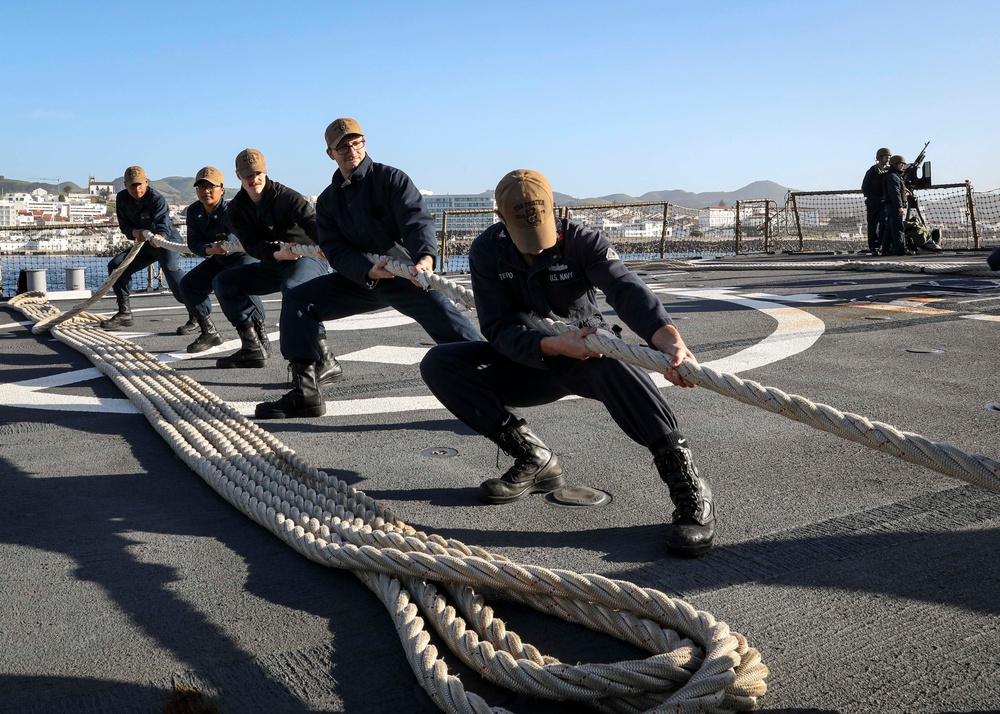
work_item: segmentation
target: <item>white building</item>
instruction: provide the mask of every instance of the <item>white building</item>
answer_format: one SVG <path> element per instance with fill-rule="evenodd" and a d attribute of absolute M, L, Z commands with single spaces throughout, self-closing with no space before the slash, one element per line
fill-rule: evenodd
<path fill-rule="evenodd" d="M 16 205 L 13 201 L 6 199 L 0 199 L 0 226 L 13 226 L 18 224 L 17 218 L 20 207 Z"/>
<path fill-rule="evenodd" d="M 94 179 L 96 178 L 90 175 L 88 186 L 88 194 L 92 196 L 105 196 L 109 198 L 115 196 L 116 192 L 113 182 L 99 182 Z"/>
<path fill-rule="evenodd" d="M 736 213 L 735 208 L 719 206 L 711 206 L 700 210 L 698 216 L 701 230 L 706 230 L 716 228 L 735 228 L 735 223 Z"/>
<path fill-rule="evenodd" d="M 797 212 L 798 216 L 799 225 L 803 227 L 815 227 L 821 225 L 819 209 L 811 208 L 799 208 Z"/>
<path fill-rule="evenodd" d="M 588 226 L 598 230 L 602 235 L 610 240 L 619 239 L 644 240 L 659 239 L 663 235 L 663 226 L 661 221 L 636 219 L 625 222 L 616 221 L 601 217 L 587 222 Z M 664 237 L 672 238 L 672 228 L 668 226 Z"/>
<path fill-rule="evenodd" d="M 442 231 L 444 212 L 458 210 L 478 210 L 482 213 L 449 215 L 448 220 L 448 234 L 468 234 L 481 232 L 497 221 L 497 216 L 492 212 L 496 210 L 496 203 L 491 192 L 487 194 L 451 194 L 435 195 L 429 192 L 421 191 L 428 209 L 435 215 L 435 227 L 438 234 Z"/>
<path fill-rule="evenodd" d="M 637 221 L 621 225 L 620 231 L 618 235 L 623 238 L 640 239 L 646 240 L 660 238 L 663 233 L 662 223 L 657 221 Z M 666 230 L 666 238 L 672 237 L 672 229 L 668 226 Z"/>
<path fill-rule="evenodd" d="M 35 249 L 39 251 L 57 253 L 66 252 L 70 250 L 70 245 L 71 241 L 68 237 L 60 236 L 48 236 L 50 237 L 38 238 L 35 242 Z"/>
<path fill-rule="evenodd" d="M 95 203 L 90 194 L 75 194 L 63 201 L 54 200 L 44 189 L 37 189 L 30 193 L 21 193 L 9 194 L 0 201 L 0 225 L 32 225 L 42 222 L 59 221 L 90 222 L 108 219 L 106 203 Z"/>
<path fill-rule="evenodd" d="M 107 207 L 105 204 L 83 203 L 77 203 L 73 202 L 67 204 L 69 220 L 73 222 L 91 222 L 99 218 L 103 219 L 107 219 Z"/>

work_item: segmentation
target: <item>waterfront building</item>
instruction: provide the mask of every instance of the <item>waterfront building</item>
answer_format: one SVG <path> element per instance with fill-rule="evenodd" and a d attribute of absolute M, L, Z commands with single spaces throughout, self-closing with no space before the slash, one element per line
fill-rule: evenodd
<path fill-rule="evenodd" d="M 69 220 L 73 222 L 90 222 L 103 219 L 108 220 L 106 204 L 93 203 L 85 202 L 68 202 L 66 205 Z"/>
<path fill-rule="evenodd" d="M 17 218 L 19 207 L 16 206 L 13 201 L 5 199 L 0 199 L 0 226 L 13 226 L 18 224 Z"/>
<path fill-rule="evenodd" d="M 820 226 L 822 222 L 821 222 L 819 209 L 811 208 L 798 208 L 799 225 L 803 227 L 813 227 Z"/>
<path fill-rule="evenodd" d="M 602 217 L 587 221 L 585 215 L 576 215 L 572 219 L 584 222 L 610 240 L 620 239 L 639 240 L 655 240 L 664 236 L 662 220 L 646 220 L 635 218 L 626 222 L 612 220 Z M 666 239 L 672 237 L 672 227 L 668 226 L 665 235 Z"/>
<path fill-rule="evenodd" d="M 664 233 L 661 221 L 645 220 L 647 221 L 635 221 L 622 226 L 619 234 L 621 238 L 640 239 L 644 240 L 660 238 Z M 665 234 L 666 239 L 672 237 L 672 228 L 667 226 Z"/>
<path fill-rule="evenodd" d="M 28 193 L 24 192 L 9 194 L 0 200 L 0 226 L 33 225 L 52 222 L 91 222 L 108 220 L 106 204 L 94 202 L 94 198 L 87 194 L 72 194 L 64 200 L 56 200 L 42 188 Z"/>
<path fill-rule="evenodd" d="M 702 230 L 718 228 L 733 228 L 735 225 L 735 208 L 720 206 L 710 206 L 699 211 L 698 218 L 699 225 Z"/>
<path fill-rule="evenodd" d="M 459 234 L 468 235 L 480 233 L 498 220 L 494 213 L 496 206 L 492 191 L 479 194 L 448 194 L 438 195 L 425 191 L 420 191 L 424 196 L 425 203 L 435 218 L 435 228 L 438 235 L 442 231 L 443 219 L 445 210 L 481 210 L 483 213 L 467 215 L 449 215 L 448 222 L 448 230 L 451 235 Z"/>

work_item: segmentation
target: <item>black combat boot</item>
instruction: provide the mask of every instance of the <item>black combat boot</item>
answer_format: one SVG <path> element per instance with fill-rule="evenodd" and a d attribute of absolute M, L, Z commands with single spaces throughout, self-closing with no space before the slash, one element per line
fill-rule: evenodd
<path fill-rule="evenodd" d="M 253 321 L 248 319 L 236 326 L 242 344 L 240 349 L 231 355 L 217 359 L 217 367 L 224 368 L 255 368 L 265 366 L 267 355 L 262 346 Z"/>
<path fill-rule="evenodd" d="M 326 413 L 325 403 L 317 379 L 316 367 L 314 363 L 294 361 L 289 364 L 293 377 L 293 389 L 276 401 L 257 404 L 255 410 L 255 417 L 259 419 L 275 419 L 322 416 Z"/>
<path fill-rule="evenodd" d="M 189 313 L 187 321 L 176 329 L 176 333 L 179 335 L 183 335 L 192 334 L 200 329 L 198 319 L 195 315 Z"/>
<path fill-rule="evenodd" d="M 202 333 L 187 347 L 187 353 L 199 353 L 218 345 L 222 344 L 223 340 L 217 331 L 211 318 L 207 316 L 203 318 L 197 318 L 197 323 Z"/>
<path fill-rule="evenodd" d="M 343 378 L 343 371 L 342 367 L 336 358 L 329 350 L 325 337 L 321 336 L 319 340 L 319 349 L 321 357 L 316 366 L 317 378 L 320 385 L 326 385 L 331 384 Z"/>
<path fill-rule="evenodd" d="M 270 357 L 271 353 L 270 344 L 270 340 L 267 334 L 264 321 L 258 320 L 253 320 L 253 326 L 266 359 Z"/>
<path fill-rule="evenodd" d="M 117 296 L 117 302 L 118 310 L 116 314 L 107 320 L 102 320 L 100 323 L 101 328 L 111 331 L 116 330 L 122 327 L 132 327 L 134 323 L 131 311 L 128 297 Z"/>
<path fill-rule="evenodd" d="M 695 557 L 703 554 L 709 550 L 713 541 L 716 523 L 716 516 L 711 489 L 706 481 L 699 476 L 685 438 L 677 431 L 672 431 L 663 444 L 653 449 L 654 463 L 662 480 L 667 484 L 671 500 L 675 506 L 671 519 L 671 527 L 667 540 L 667 547 L 672 554 L 685 557 Z"/>
<path fill-rule="evenodd" d="M 495 504 L 512 502 L 530 493 L 546 493 L 562 488 L 564 484 L 561 468 L 555 455 L 527 426 L 522 418 L 501 428 L 488 437 L 503 451 L 516 459 L 515 463 L 502 477 L 488 479 L 480 485 L 480 498 L 488 503 Z"/>

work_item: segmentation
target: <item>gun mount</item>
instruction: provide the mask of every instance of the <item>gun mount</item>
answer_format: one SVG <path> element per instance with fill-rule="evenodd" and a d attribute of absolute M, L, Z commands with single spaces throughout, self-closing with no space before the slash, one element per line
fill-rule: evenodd
<path fill-rule="evenodd" d="M 911 163 L 906 165 L 902 174 L 904 185 L 910 190 L 929 188 L 932 184 L 931 162 L 925 160 L 927 147 L 930 142 L 928 141 L 924 145 L 921 151 L 915 160 Z M 921 172 L 918 177 L 918 170 Z"/>

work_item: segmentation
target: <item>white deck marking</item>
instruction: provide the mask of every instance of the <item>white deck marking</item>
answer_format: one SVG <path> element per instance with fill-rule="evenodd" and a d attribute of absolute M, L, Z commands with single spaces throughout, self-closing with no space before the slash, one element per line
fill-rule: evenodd
<path fill-rule="evenodd" d="M 342 362 L 349 361 L 407 365 L 418 364 L 430 348 L 387 346 L 379 345 L 343 355 L 338 355 L 337 359 Z"/>
<path fill-rule="evenodd" d="M 654 292 L 696 299 L 727 302 L 761 312 L 776 320 L 775 330 L 759 342 L 732 355 L 702 364 L 718 371 L 737 374 L 784 359 L 808 350 L 826 330 L 822 320 L 801 309 L 782 304 L 787 301 L 811 304 L 838 302 L 807 294 L 789 296 L 737 293 L 735 288 L 709 289 L 675 289 L 653 286 Z M 48 393 L 43 390 L 91 380 L 101 376 L 97 369 L 87 368 L 16 383 L 0 384 L 0 405 L 67 411 L 115 413 L 139 413 L 129 400 Z M 327 417 L 338 417 L 444 409 L 434 396 L 387 397 L 327 401 Z M 376 345 L 337 358 L 346 361 L 412 365 L 419 362 L 427 348 Z M 323 323 L 328 331 L 381 329 L 409 323 L 414 321 L 390 309 Z M 182 351 L 158 355 L 158 360 L 177 361 L 238 348 L 240 340 L 229 340 L 222 345 L 194 356 Z M 937 314 L 950 311 L 925 308 L 853 303 L 852 306 L 881 310 L 897 310 Z M 252 416 L 255 403 L 233 402 L 233 406 L 245 415 Z M 961 315 L 965 319 L 1000 322 L 1000 316 L 984 315 Z M 657 372 L 651 377 L 659 387 L 672 386 Z M 31 326 L 30 321 L 1 325 L 0 329 Z M 122 337 L 141 338 L 149 333 L 119 333 Z M 278 335 L 277 330 L 268 335 L 276 344 Z M 146 308 L 151 311 L 165 308 Z"/>
<path fill-rule="evenodd" d="M 413 323 L 413 319 L 403 315 L 394 309 L 390 309 L 382 311 L 367 313 L 324 322 L 327 331 L 349 331 L 379 329 Z"/>
<path fill-rule="evenodd" d="M 812 346 L 825 330 L 820 319 L 800 309 L 777 304 L 777 295 L 774 302 L 752 299 L 736 294 L 733 289 L 698 290 L 655 288 L 654 292 L 671 294 L 691 298 L 728 302 L 763 312 L 776 320 L 777 328 L 758 343 L 728 357 L 702 363 L 719 371 L 736 374 L 798 354 Z M 127 399 L 99 398 L 41 392 L 46 386 L 62 386 L 95 378 L 94 368 L 63 373 L 46 385 L 39 379 L 0 385 L 0 404 L 32 408 L 67 411 L 139 413 Z M 327 400 L 327 417 L 353 416 L 444 409 L 437 399 L 430 396 Z M 427 349 L 387 346 L 374 346 L 337 358 L 347 361 L 364 361 L 394 364 L 416 364 Z M 323 323 L 328 331 L 384 328 L 408 323 L 412 320 L 391 309 Z M 212 350 L 192 355 L 181 351 L 157 355 L 159 360 L 170 362 L 238 348 L 239 340 L 230 340 Z M 253 416 L 255 403 L 230 402 L 243 415 Z M 658 387 L 672 386 L 657 372 L 652 377 Z M 268 335 L 275 342 L 277 331 Z M 140 337 L 149 333 L 133 333 Z"/>
<path fill-rule="evenodd" d="M 664 293 L 693 298 L 728 302 L 756 310 L 773 318 L 777 324 L 776 329 L 761 341 L 730 356 L 701 363 L 719 372 L 737 374 L 787 358 L 809 349 L 826 330 L 822 320 L 801 309 L 776 304 L 778 295 L 775 302 L 750 299 L 734 293 L 731 289 L 698 290 L 665 289 L 659 288 L 653 292 Z M 659 387 L 672 386 L 660 373 L 652 373 L 653 382 Z"/>
<path fill-rule="evenodd" d="M 1000 322 L 1000 316 L 979 314 L 972 315 L 965 315 L 959 316 L 963 319 L 986 321 Z"/>
<path fill-rule="evenodd" d="M 845 298 L 837 298 L 823 297 L 815 293 L 810 293 L 786 295 L 781 295 L 766 293 L 741 293 L 744 298 L 764 300 L 769 302 L 790 303 L 819 304 L 831 304 L 845 301 Z"/>

